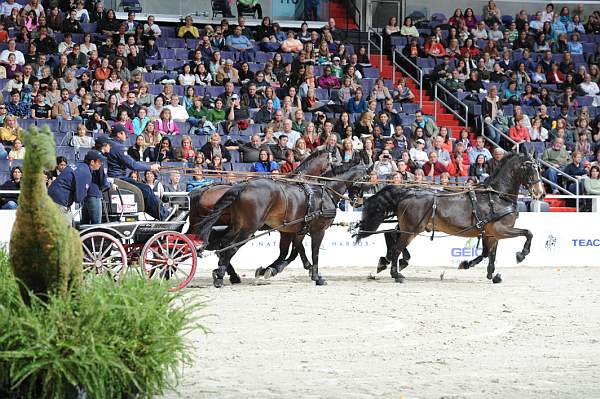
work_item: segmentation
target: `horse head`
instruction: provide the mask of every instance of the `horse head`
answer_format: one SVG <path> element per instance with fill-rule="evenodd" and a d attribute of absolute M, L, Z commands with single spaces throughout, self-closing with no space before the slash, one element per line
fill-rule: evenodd
<path fill-rule="evenodd" d="M 28 130 L 23 133 L 23 142 L 26 148 L 25 159 L 25 163 L 34 168 L 35 169 L 43 169 L 50 170 L 56 167 L 56 154 L 54 137 L 48 126 L 44 126 L 41 130 L 34 126 L 30 126 Z"/>
<path fill-rule="evenodd" d="M 521 161 L 520 172 L 521 180 L 521 184 L 527 188 L 532 198 L 536 200 L 540 200 L 544 198 L 545 194 L 545 190 L 541 175 L 541 168 L 539 163 L 537 160 L 537 154 L 531 154 L 525 146 L 521 146 L 525 149 L 520 155 Z"/>

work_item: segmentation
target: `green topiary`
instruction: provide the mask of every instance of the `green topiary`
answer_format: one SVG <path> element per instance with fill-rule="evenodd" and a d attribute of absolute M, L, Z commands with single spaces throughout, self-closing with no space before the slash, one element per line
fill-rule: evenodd
<path fill-rule="evenodd" d="M 77 397 L 78 390 L 84 390 L 89 398 L 149 397 L 162 394 L 167 390 L 173 389 L 179 379 L 183 364 L 189 363 L 191 348 L 183 336 L 193 328 L 200 328 L 191 314 L 204 305 L 185 301 L 182 293 L 170 293 L 166 284 L 160 281 L 149 281 L 134 273 L 127 275 L 116 285 L 110 278 L 96 277 L 86 281 L 78 298 L 50 295 L 46 303 L 32 295 L 30 305 L 26 305 L 19 294 L 19 288 L 9 266 L 7 256 L 0 250 L 0 397 L 52 399 L 65 399 Z"/>
<path fill-rule="evenodd" d="M 54 293 L 65 297 L 69 290 L 77 290 L 81 284 L 83 252 L 78 232 L 69 225 L 52 199 L 48 196 L 43 173 L 44 168 L 50 171 L 55 165 L 56 159 L 54 138 L 47 125 L 40 131 L 33 125 L 22 137 L 26 150 L 23 166 L 23 176 L 20 187 L 19 205 L 11 235 L 10 246 L 11 263 L 14 274 L 24 285 L 21 291 L 23 296 L 31 292 L 41 297 Z M 28 297 L 23 298 L 28 302 Z"/>

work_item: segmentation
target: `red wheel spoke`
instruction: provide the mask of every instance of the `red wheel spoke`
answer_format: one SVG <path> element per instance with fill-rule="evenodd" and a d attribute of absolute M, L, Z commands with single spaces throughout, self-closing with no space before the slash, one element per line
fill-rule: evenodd
<path fill-rule="evenodd" d="M 185 260 L 186 260 L 193 256 L 192 255 L 191 253 L 187 253 L 178 258 L 173 259 L 173 261 L 179 263 L 184 261 Z"/>

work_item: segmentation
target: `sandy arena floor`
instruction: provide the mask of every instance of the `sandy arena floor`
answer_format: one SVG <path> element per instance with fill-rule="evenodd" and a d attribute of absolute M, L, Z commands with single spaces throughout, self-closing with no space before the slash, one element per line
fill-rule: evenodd
<path fill-rule="evenodd" d="M 598 286 L 598 268 L 512 268 L 501 270 L 505 282 L 494 286 L 485 279 L 485 268 L 478 267 L 467 271 L 444 268 L 407 269 L 405 284 L 395 284 L 384 271 L 376 280 L 366 278 L 372 270 L 360 268 L 322 269 L 330 285 L 319 287 L 310 284 L 304 270 L 290 269 L 274 279 L 256 284 L 247 270 L 243 285 L 214 290 L 207 279 L 199 281 L 189 295 L 204 295 L 210 301 L 204 322 L 212 330 L 212 334 L 195 333 L 192 338 L 197 348 L 193 367 L 186 369 L 178 395 L 174 393 L 167 398 L 550 398 L 600 398 L 600 290 Z"/>

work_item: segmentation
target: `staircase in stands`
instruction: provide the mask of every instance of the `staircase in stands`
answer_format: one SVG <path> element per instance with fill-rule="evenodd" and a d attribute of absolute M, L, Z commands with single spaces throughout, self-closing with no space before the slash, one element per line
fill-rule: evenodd
<path fill-rule="evenodd" d="M 437 115 L 436 119 L 438 126 L 444 126 L 450 129 L 455 138 L 464 127 L 461 121 L 454 115 L 445 109 L 438 100 Z M 388 55 L 383 55 L 382 70 L 379 72 L 384 79 L 392 79 L 394 67 L 390 58 Z M 423 90 L 423 103 L 422 110 L 424 114 L 432 116 L 434 115 L 434 101 L 432 97 Z M 407 77 L 406 82 L 407 87 L 416 95 L 415 103 L 419 103 L 421 95 L 417 86 L 413 80 Z M 371 64 L 379 69 L 380 61 L 380 56 L 372 54 L 370 58 Z M 402 73 L 396 68 L 396 79 L 402 76 Z M 475 137 L 472 135 L 471 140 Z"/>
<path fill-rule="evenodd" d="M 438 126 L 446 126 L 456 136 L 464 127 L 461 122 L 456 116 L 445 109 L 442 104 L 438 102 L 437 119 L 436 119 Z M 549 203 L 549 212 L 576 212 L 576 208 L 568 205 L 565 199 L 554 198 L 550 196 L 545 198 L 545 202 Z M 394 67 L 389 56 L 384 55 L 382 65 L 381 76 L 385 79 L 392 79 Z M 427 115 L 433 116 L 434 112 L 434 101 L 430 95 L 423 91 L 423 104 L 422 111 Z M 417 86 L 411 78 L 406 78 L 406 84 L 415 95 L 415 102 L 418 103 L 420 99 L 420 94 Z M 380 56 L 372 54 L 370 57 L 370 61 L 373 66 L 379 68 L 380 62 Z M 468 128 L 470 132 L 469 137 L 474 142 L 475 138 L 475 134 Z M 396 68 L 396 80 L 403 74 Z"/>
<path fill-rule="evenodd" d="M 329 13 L 329 17 L 335 18 L 336 26 L 340 29 L 344 30 L 349 29 L 354 30 L 358 29 L 357 25 L 351 18 L 349 13 L 348 8 L 342 1 L 338 0 L 331 0 L 328 7 Z"/>

